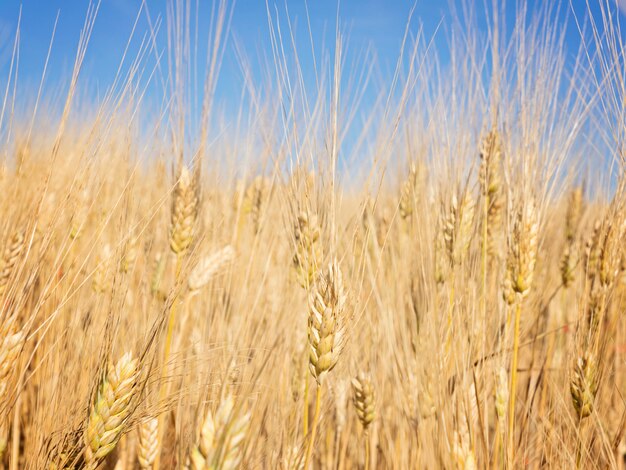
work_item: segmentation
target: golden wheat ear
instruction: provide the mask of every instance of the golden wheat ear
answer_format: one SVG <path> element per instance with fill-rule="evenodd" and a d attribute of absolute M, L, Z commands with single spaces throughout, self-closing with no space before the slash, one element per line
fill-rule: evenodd
<path fill-rule="evenodd" d="M 406 220 L 413 215 L 414 209 L 417 205 L 417 200 L 419 187 L 419 178 L 420 176 L 417 164 L 412 163 L 410 167 L 408 177 L 402 184 L 400 190 L 400 194 L 398 202 L 398 210 L 401 218 Z"/>
<path fill-rule="evenodd" d="M 203 257 L 191 271 L 188 278 L 188 287 L 191 292 L 197 291 L 209 283 L 210 280 L 225 266 L 232 262 L 235 256 L 235 251 L 233 247 L 229 245 L 207 256 Z"/>
<path fill-rule="evenodd" d="M 344 312 L 347 298 L 343 283 L 343 278 L 337 262 L 333 261 L 324 273 L 319 276 L 310 297 L 310 308 L 308 326 L 308 338 L 310 351 L 309 358 L 309 366 L 311 373 L 317 382 L 321 384 L 326 374 L 334 368 L 342 351 L 344 340 L 343 336 L 345 324 Z"/>
<path fill-rule="evenodd" d="M 598 375 L 598 367 L 596 357 L 591 353 L 586 351 L 577 358 L 570 380 L 570 391 L 574 408 L 581 419 L 589 416 L 593 410 L 595 397 L 597 393 L 599 384 Z"/>
<path fill-rule="evenodd" d="M 130 353 L 126 353 L 115 365 L 110 365 L 107 373 L 97 391 L 90 413 L 85 432 L 86 447 L 85 452 L 85 464 L 87 469 L 95 469 L 98 465 L 116 446 L 126 427 L 131 411 L 131 403 L 134 398 L 138 373 L 138 359 L 133 359 Z"/>
<path fill-rule="evenodd" d="M 364 429 L 368 429 L 369 426 L 375 418 L 375 409 L 376 401 L 374 389 L 371 380 L 368 375 L 361 372 L 352 380 L 353 394 L 354 392 L 353 401 L 359 419 Z"/>
<path fill-rule="evenodd" d="M 26 338 L 25 331 L 16 331 L 15 323 L 11 322 L 0 329 L 0 413 L 3 412 L 2 405 L 4 405 L 7 392 L 9 388 L 11 378 L 15 370 L 18 357 Z"/>
<path fill-rule="evenodd" d="M 303 211 L 298 215 L 294 230 L 294 236 L 296 244 L 296 249 L 293 258 L 294 267 L 299 284 L 305 289 L 309 290 L 318 272 L 318 268 L 322 257 L 322 252 L 320 240 L 320 231 L 317 216 Z"/>
<path fill-rule="evenodd" d="M 14 322 L 10 322 L 0 328 L 0 460 L 1 460 L 8 444 L 7 440 L 8 436 L 8 422 L 7 422 L 9 407 L 11 380 L 15 377 L 19 356 L 27 336 L 24 331 L 16 331 Z"/>
<path fill-rule="evenodd" d="M 492 129 L 482 140 L 479 153 L 481 161 L 479 172 L 479 184 L 484 201 L 483 214 L 485 254 L 495 259 L 499 258 L 502 247 L 502 220 L 504 201 L 504 196 L 502 188 L 502 140 L 500 134 L 496 129 Z"/>
<path fill-rule="evenodd" d="M 0 296 L 6 292 L 9 282 L 22 253 L 26 241 L 24 233 L 25 232 L 19 231 L 14 233 L 2 256 L 0 274 Z"/>
<path fill-rule="evenodd" d="M 138 435 L 137 458 L 142 470 L 150 470 L 155 462 L 158 451 L 159 453 L 158 436 L 158 418 L 150 417 L 142 421 L 138 426 Z"/>
<path fill-rule="evenodd" d="M 196 445 L 192 448 L 189 458 L 189 462 L 191 470 L 204 470 L 213 469 L 234 470 L 239 468 L 243 455 L 243 443 L 249 427 L 250 414 L 241 411 L 239 407 L 235 407 L 235 401 L 231 395 L 226 395 L 222 400 L 215 414 L 209 412 L 202 425 Z"/>
<path fill-rule="evenodd" d="M 184 254 L 193 241 L 195 233 L 197 219 L 199 202 L 197 185 L 188 168 L 184 164 L 181 168 L 175 188 L 172 203 L 170 234 L 170 249 L 177 255 Z"/>

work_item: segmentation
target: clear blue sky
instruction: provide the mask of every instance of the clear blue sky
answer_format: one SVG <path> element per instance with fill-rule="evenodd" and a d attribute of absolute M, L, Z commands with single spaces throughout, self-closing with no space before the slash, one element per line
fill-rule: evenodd
<path fill-rule="evenodd" d="M 20 60 L 20 77 L 31 87 L 36 87 L 40 79 L 57 12 L 59 17 L 50 64 L 48 83 L 55 83 L 60 79 L 67 79 L 72 67 L 79 35 L 84 22 L 88 0 L 3 0 L 0 4 L 0 67 L 6 74 L 20 7 L 22 6 Z M 353 0 L 340 2 L 339 15 L 343 30 L 348 33 L 350 51 L 364 50 L 369 44 L 375 48 L 383 63 L 386 57 L 391 64 L 395 61 L 412 3 L 405 0 L 390 1 L 378 0 Z M 95 27 L 85 62 L 84 75 L 104 86 L 111 83 L 132 28 L 142 0 L 102 0 Z M 250 58 L 259 53 L 271 54 L 265 0 L 241 0 L 235 3 L 231 32 L 231 46 L 227 51 L 223 76 L 237 71 L 232 45 L 232 38 L 236 37 Z M 310 0 L 308 7 L 313 29 L 320 39 L 324 30 L 327 43 L 332 39 L 338 9 L 336 0 Z M 304 0 L 269 2 L 271 9 L 277 8 L 281 17 L 286 19 L 285 4 L 304 42 L 306 14 Z M 422 1 L 418 5 L 416 19 L 422 22 L 429 37 L 447 10 L 436 2 Z M 207 33 L 211 14 L 210 1 L 201 0 L 198 21 L 202 46 Z M 148 0 L 149 10 L 153 21 L 159 15 L 166 17 L 167 0 Z M 160 31 L 161 47 L 166 48 L 165 25 Z M 145 15 L 139 25 L 139 31 L 146 32 Z"/>
<path fill-rule="evenodd" d="M 67 85 L 74 59 L 78 40 L 87 9 L 88 0 L 2 0 L 0 4 L 0 86 L 4 87 L 20 8 L 22 8 L 19 75 L 22 93 L 33 93 L 37 90 L 57 13 L 59 17 L 46 83 L 48 90 L 55 90 L 61 95 Z M 347 32 L 349 52 L 357 53 L 371 46 L 376 53 L 382 70 L 391 70 L 397 57 L 408 16 L 414 1 L 402 0 L 343 0 L 338 4 L 337 0 L 309 0 L 308 7 L 318 47 L 325 39 L 327 47 L 331 41 L 338 9 L 343 32 Z M 83 74 L 83 82 L 99 91 L 104 90 L 112 82 L 142 0 L 102 0 L 93 35 L 88 48 Z M 271 54 L 265 0 L 240 0 L 235 4 L 229 41 L 218 91 L 224 98 L 237 93 L 236 83 L 240 84 L 239 69 L 232 45 L 235 37 L 251 59 L 262 54 Z M 446 22 L 450 19 L 450 3 L 445 1 L 417 0 L 411 29 L 415 33 L 422 24 L 426 38 L 431 37 L 438 25 L 442 25 L 436 39 L 445 41 Z M 307 50 L 305 2 L 301 0 L 269 1 L 271 10 L 276 7 L 284 20 L 286 7 L 297 28 L 303 49 Z M 201 45 L 205 44 L 211 9 L 209 0 L 201 0 L 198 20 Z M 167 0 L 148 0 L 151 17 L 165 16 Z M 568 46 L 574 51 L 578 44 L 578 32 L 570 25 L 567 37 Z M 585 17 L 585 0 L 572 0 L 572 7 L 580 17 Z M 142 15 L 133 49 L 147 29 L 145 15 Z M 513 24 L 516 2 L 511 0 L 507 2 L 507 22 Z M 164 25 L 160 33 L 159 47 L 167 51 Z M 565 14 L 570 9 L 567 0 L 561 8 Z M 536 4 L 543 0 L 529 0 L 529 10 Z M 311 56 L 305 53 L 302 57 L 306 65 Z M 200 79 L 205 68 L 201 62 Z M 598 0 L 589 0 L 593 5 Z"/>

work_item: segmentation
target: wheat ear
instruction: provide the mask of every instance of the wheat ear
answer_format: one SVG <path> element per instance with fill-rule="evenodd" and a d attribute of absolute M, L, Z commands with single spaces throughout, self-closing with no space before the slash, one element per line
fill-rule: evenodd
<path fill-rule="evenodd" d="M 241 412 L 235 407 L 235 403 L 231 395 L 227 395 L 222 400 L 214 416 L 210 411 L 204 420 L 197 443 L 192 449 L 190 455 L 190 469 L 195 470 L 211 470 L 215 469 L 232 470 L 239 468 L 243 455 L 243 444 L 249 425 L 250 414 Z"/>
<path fill-rule="evenodd" d="M 353 393 L 354 391 L 353 401 L 358 417 L 365 431 L 365 470 L 369 469 L 370 454 L 369 431 L 369 427 L 375 416 L 375 408 L 376 402 L 374 389 L 369 377 L 363 373 L 359 373 L 352 381 Z"/>
<path fill-rule="evenodd" d="M 4 294 L 8 286 L 11 276 L 23 250 L 25 243 L 25 237 L 23 232 L 19 231 L 14 234 L 4 252 L 0 272 L 0 295 Z"/>
<path fill-rule="evenodd" d="M 188 289 L 193 292 L 197 291 L 206 285 L 222 268 L 233 260 L 235 256 L 235 251 L 232 246 L 229 245 L 201 259 L 189 274 L 188 281 Z"/>
<path fill-rule="evenodd" d="M 586 351 L 577 358 L 573 372 L 570 381 L 570 391 L 574 407 L 578 415 L 581 419 L 589 416 L 593 410 L 593 404 L 599 386 L 597 361 L 595 355 Z"/>
<path fill-rule="evenodd" d="M 413 215 L 414 208 L 417 204 L 417 198 L 419 179 L 419 174 L 417 166 L 415 164 L 411 164 L 407 179 L 402 183 L 398 205 L 399 213 L 402 219 L 407 219 Z"/>
<path fill-rule="evenodd" d="M 194 236 L 198 209 L 198 196 L 196 183 L 187 167 L 183 165 L 180 170 L 177 183 L 174 190 L 174 194 L 172 202 L 171 224 L 170 231 L 170 246 L 172 251 L 177 255 L 181 255 L 188 249 L 192 242 Z"/>
<path fill-rule="evenodd" d="M 313 214 L 303 211 L 298 215 L 294 230 L 294 234 L 296 245 L 296 250 L 293 257 L 293 262 L 298 282 L 304 289 L 309 290 L 317 274 L 319 265 L 322 255 L 320 240 L 320 229 L 318 223 L 317 217 Z"/>
<path fill-rule="evenodd" d="M 481 192 L 483 196 L 483 275 L 486 275 L 486 268 L 487 256 L 498 259 L 501 249 L 501 238 L 503 203 L 501 166 L 502 154 L 502 141 L 498 131 L 493 128 L 483 139 L 480 146 L 480 155 L 481 163 L 479 173 L 479 180 Z"/>
<path fill-rule="evenodd" d="M 25 340 L 25 335 L 23 331 L 14 332 L 13 323 L 8 323 L 0 329 L 0 462 L 8 444 L 7 437 L 7 431 L 5 420 L 7 412 L 6 406 L 8 402 L 7 397 L 10 381 L 17 366 L 18 358 Z"/>
<path fill-rule="evenodd" d="M 115 366 L 111 365 L 107 373 L 97 391 L 90 413 L 85 434 L 86 447 L 85 456 L 85 465 L 87 469 L 95 469 L 100 462 L 113 450 L 120 438 L 126 426 L 131 410 L 131 403 L 134 397 L 136 381 L 138 376 L 138 361 L 132 358 L 131 353 L 125 353 Z"/>
<path fill-rule="evenodd" d="M 1 407 L 5 401 L 5 396 L 9 387 L 9 383 L 15 369 L 18 357 L 25 340 L 25 333 L 22 331 L 15 331 L 12 322 L 0 329 L 0 415 L 4 411 Z"/>
<path fill-rule="evenodd" d="M 139 440 L 138 438 L 137 457 L 142 470 L 150 470 L 156 459 L 156 456 L 159 451 L 158 438 L 158 418 L 150 417 L 139 424 L 138 429 Z"/>

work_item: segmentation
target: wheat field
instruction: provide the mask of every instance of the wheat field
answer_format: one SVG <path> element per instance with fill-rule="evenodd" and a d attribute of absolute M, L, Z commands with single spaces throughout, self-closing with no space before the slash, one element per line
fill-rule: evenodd
<path fill-rule="evenodd" d="M 233 6 L 224 1 L 213 4 L 206 75 L 200 87 L 191 86 L 193 40 L 190 2 L 177 0 L 165 18 L 134 34 L 146 36 L 124 75 L 96 101 L 83 87 L 81 68 L 98 9 L 90 6 L 62 100 L 25 99 L 16 93 L 18 48 L 14 47 L 0 115 L 0 469 L 457 469 L 493 468 L 622 469 L 626 467 L 626 119 L 626 43 L 613 0 L 600 0 L 601 15 L 561 16 L 569 5 L 518 5 L 515 24 L 506 26 L 500 2 L 472 3 L 442 30 L 445 47 L 424 34 L 407 34 L 388 81 L 379 79 L 374 58 L 351 55 L 347 36 L 338 27 L 332 46 L 314 45 L 321 59 L 312 78 L 298 60 L 314 46 L 294 43 L 289 24 L 280 23 L 269 6 L 267 22 L 271 44 L 263 80 L 254 80 L 244 54 L 240 54 L 243 94 L 230 123 L 216 92 L 223 52 L 232 48 L 229 19 Z M 571 51 L 563 44 L 566 26 L 581 37 L 579 50 Z M 154 82 L 167 82 L 160 100 L 144 92 Z M 149 38 L 168 33 L 171 39 L 165 52 Z M 192 101 L 202 104 L 197 117 L 188 109 Z"/>

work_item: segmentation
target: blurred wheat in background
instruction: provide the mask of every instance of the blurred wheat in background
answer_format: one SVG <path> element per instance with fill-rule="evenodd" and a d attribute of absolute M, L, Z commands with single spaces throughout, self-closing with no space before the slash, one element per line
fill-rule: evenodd
<path fill-rule="evenodd" d="M 407 33 L 390 79 L 381 81 L 374 57 L 347 55 L 349 43 L 338 26 L 331 49 L 321 44 L 297 45 L 291 28 L 267 5 L 270 44 L 262 80 L 254 79 L 244 51 L 238 51 L 244 86 L 235 119 L 227 123 L 215 90 L 224 53 L 230 46 L 232 4 L 216 1 L 211 10 L 211 31 L 194 30 L 194 2 L 172 1 L 166 18 L 151 17 L 144 2 L 137 18 L 151 18 L 136 56 L 93 107 L 85 103 L 81 69 L 99 9 L 89 6 L 64 98 L 55 108 L 42 96 L 22 103 L 15 93 L 20 35 L 16 34 L 0 119 L 0 469 L 323 469 L 626 468 L 626 42 L 614 0 L 600 0 L 599 14 L 565 15 L 554 5 L 517 6 L 514 24 L 506 24 L 502 5 L 469 3 L 436 34 L 447 38 L 445 58 L 434 38 Z M 199 34 L 208 37 L 207 68 L 201 84 L 190 79 Z M 580 36 L 580 49 L 572 52 L 563 45 L 566 30 Z M 163 83 L 164 99 L 151 105 L 147 87 Z M 298 58 L 310 53 L 322 59 L 307 73 Z M 163 50 L 154 39 L 166 34 L 169 45 Z M 33 119 L 22 119 L 16 109 L 28 109 Z"/>

